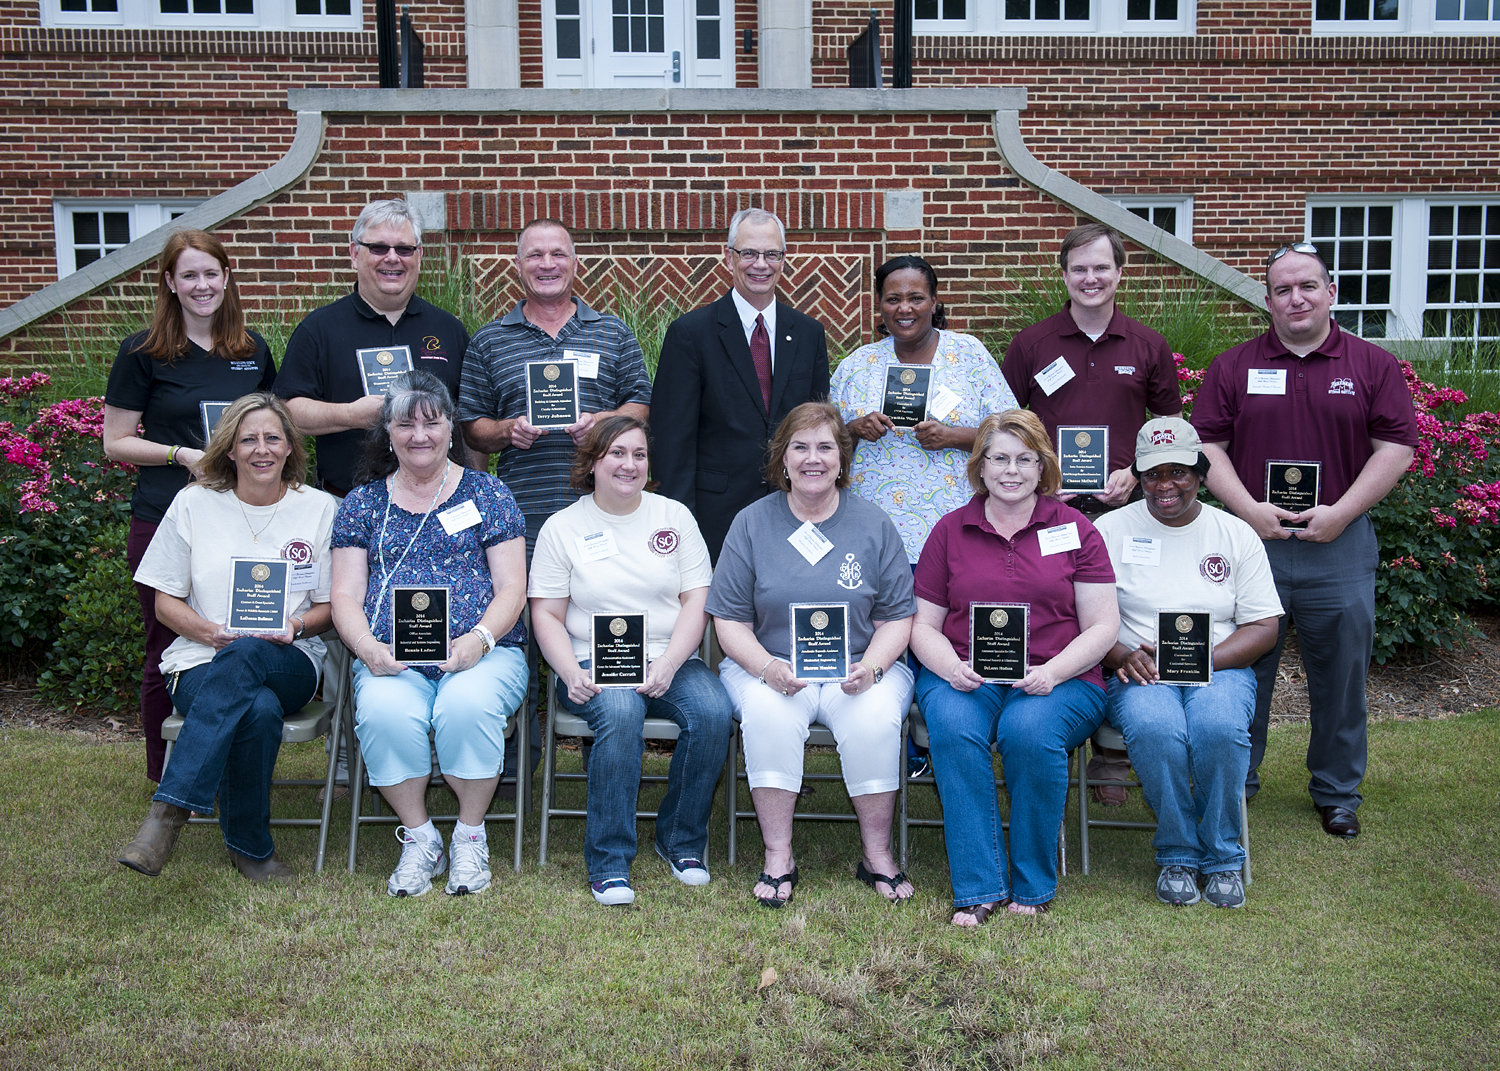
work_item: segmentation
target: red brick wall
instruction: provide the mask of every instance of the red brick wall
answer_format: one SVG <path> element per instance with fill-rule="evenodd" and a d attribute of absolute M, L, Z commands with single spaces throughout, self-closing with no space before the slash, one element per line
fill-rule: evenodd
<path fill-rule="evenodd" d="M 520 69 L 521 73 L 521 88 L 543 88 L 542 0 L 518 0 Z"/>

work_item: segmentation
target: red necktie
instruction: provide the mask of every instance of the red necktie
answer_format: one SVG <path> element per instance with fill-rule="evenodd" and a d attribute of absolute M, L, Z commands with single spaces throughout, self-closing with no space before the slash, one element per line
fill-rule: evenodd
<path fill-rule="evenodd" d="M 762 315 L 758 314 L 750 340 L 750 350 L 760 384 L 764 405 L 768 414 L 770 410 L 772 375 L 771 351 L 769 337 Z"/>

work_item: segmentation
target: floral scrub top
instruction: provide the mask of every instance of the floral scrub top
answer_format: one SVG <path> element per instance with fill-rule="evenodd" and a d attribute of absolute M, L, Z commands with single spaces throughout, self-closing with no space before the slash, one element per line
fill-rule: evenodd
<path fill-rule="evenodd" d="M 491 475 L 466 468 L 453 495 L 425 518 L 391 503 L 385 479 L 357 487 L 344 499 L 333 525 L 332 548 L 361 547 L 368 553 L 369 578 L 364 609 L 376 639 L 389 645 L 391 639 L 391 586 L 449 586 L 451 636 L 462 636 L 477 624 L 494 596 L 486 548 L 526 535 L 524 518 L 507 486 Z M 480 523 L 448 535 L 437 514 L 472 500 L 480 515 Z M 524 627 L 519 620 L 507 634 L 496 639 L 497 646 L 523 646 L 527 640 Z M 442 675 L 436 666 L 409 667 L 433 680 Z"/>
<path fill-rule="evenodd" d="M 880 506 L 893 520 L 911 563 L 915 563 L 934 524 L 944 515 L 965 505 L 974 494 L 965 472 L 970 451 L 959 449 L 925 450 L 910 429 L 896 429 L 874 443 L 856 439 L 850 487 L 857 495 Z M 932 363 L 931 392 L 943 385 L 960 397 L 958 405 L 942 421 L 950 426 L 976 427 L 985 416 L 1018 406 L 994 359 L 975 336 L 943 330 Z M 893 340 L 888 337 L 854 351 L 840 363 L 832 376 L 831 395 L 846 422 L 883 408 L 887 366 L 897 362 Z"/>

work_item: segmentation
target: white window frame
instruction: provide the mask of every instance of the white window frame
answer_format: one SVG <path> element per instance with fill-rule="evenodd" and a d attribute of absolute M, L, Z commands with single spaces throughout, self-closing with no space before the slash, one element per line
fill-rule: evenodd
<path fill-rule="evenodd" d="M 1316 18 L 1316 0 L 1308 0 L 1313 35 L 1318 36 L 1484 36 L 1500 34 L 1500 19 L 1472 20 L 1439 20 L 1436 16 L 1438 0 L 1399 0 L 1399 16 L 1393 20 L 1321 20 Z M 1491 1 L 1490 14 L 1496 13 Z"/>
<path fill-rule="evenodd" d="M 63 12 L 59 0 L 37 0 L 42 27 L 74 27 L 148 29 L 234 30 L 239 29 L 280 30 L 333 30 L 360 31 L 364 29 L 363 0 L 351 0 L 350 16 L 296 15 L 295 0 L 253 0 L 255 13 L 251 15 L 203 14 L 163 14 L 158 0 L 119 0 L 117 12 Z"/>
<path fill-rule="evenodd" d="M 1182 241 L 1193 244 L 1193 223 L 1192 218 L 1193 200 L 1192 196 L 1179 196 L 1123 195 L 1109 198 L 1115 203 L 1127 209 L 1144 208 L 1173 208 L 1176 212 L 1175 229 L 1171 233 Z"/>
<path fill-rule="evenodd" d="M 1000 36 L 1178 36 L 1196 34 L 1196 0 L 1178 0 L 1179 13 L 1176 20 L 1130 20 L 1126 18 L 1128 0 L 1090 0 L 1090 18 L 1086 20 L 1009 20 L 1004 17 L 1005 0 L 968 0 L 966 5 L 967 17 L 962 20 L 913 20 L 915 36 L 945 35 Z"/>
<path fill-rule="evenodd" d="M 580 0 L 579 9 L 581 57 L 577 59 L 557 59 L 557 16 L 555 0 L 542 0 L 543 74 L 545 88 L 609 88 L 596 78 L 595 41 L 607 47 L 612 29 L 609 25 L 595 26 L 594 0 Z M 683 81 L 679 84 L 667 83 L 671 88 L 734 88 L 736 79 L 735 0 L 720 0 L 720 55 L 719 59 L 699 60 L 696 55 L 698 17 L 696 0 L 664 0 L 669 4 L 681 4 L 682 13 L 684 59 L 682 66 Z M 669 48 L 666 55 L 668 64 L 673 50 Z"/>
<path fill-rule="evenodd" d="M 1488 194 L 1446 194 L 1429 197 L 1386 198 L 1351 195 L 1314 197 L 1307 201 L 1303 233 L 1310 242 L 1313 208 L 1353 206 L 1389 206 L 1393 208 L 1392 241 L 1391 319 L 1388 323 L 1386 338 L 1393 341 L 1438 344 L 1461 341 L 1457 339 L 1424 338 L 1423 327 L 1427 291 L 1429 224 L 1430 207 L 1453 205 L 1500 205 L 1500 196 Z M 1337 313 L 1339 304 L 1336 298 L 1333 310 Z M 1491 307 L 1479 302 L 1476 307 Z"/>
<path fill-rule="evenodd" d="M 73 238 L 72 216 L 75 211 L 101 212 L 125 212 L 129 214 L 130 240 L 135 241 L 202 202 L 191 200 L 132 201 L 112 199 L 78 198 L 60 198 L 53 201 L 54 215 L 55 255 L 58 278 L 61 279 L 77 271 Z"/>

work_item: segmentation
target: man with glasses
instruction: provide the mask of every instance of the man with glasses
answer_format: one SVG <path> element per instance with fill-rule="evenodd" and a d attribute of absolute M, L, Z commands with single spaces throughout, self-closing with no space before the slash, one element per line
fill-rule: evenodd
<path fill-rule="evenodd" d="M 736 513 L 772 490 L 763 473 L 767 443 L 782 418 L 800 403 L 828 398 L 830 377 L 825 332 L 821 323 L 776 301 L 776 286 L 784 267 L 785 227 L 774 214 L 757 208 L 739 210 L 730 221 L 724 264 L 734 283 L 728 295 L 683 316 L 669 326 L 662 347 L 655 383 L 656 408 L 665 416 L 653 428 L 653 471 L 663 494 L 683 502 L 693 512 L 715 562 Z"/>
<path fill-rule="evenodd" d="M 1278 664 L 1288 625 L 1294 621 L 1308 681 L 1312 730 L 1307 752 L 1310 794 L 1327 834 L 1352 839 L 1361 831 L 1356 813 L 1367 756 L 1365 682 L 1373 645 L 1377 539 L 1368 511 L 1391 490 L 1410 466 L 1418 436 L 1413 404 L 1399 365 L 1391 354 L 1345 331 L 1330 317 L 1337 290 L 1315 245 L 1301 241 L 1278 249 L 1268 258 L 1266 281 L 1271 330 L 1216 357 L 1198 394 L 1192 420 L 1211 466 L 1206 481 L 1210 491 L 1263 538 L 1284 610 L 1275 648 L 1254 665 L 1258 689 L 1246 793 L 1257 791 Z"/>
<path fill-rule="evenodd" d="M 366 206 L 354 224 L 349 252 L 356 280 L 352 293 L 307 315 L 293 333 L 273 389 L 286 403 L 300 431 L 317 437 L 317 470 L 324 489 L 342 499 L 353 485 L 353 472 L 366 431 L 376 423 L 383 401 L 383 394 L 366 394 L 357 350 L 407 346 L 415 369 L 435 373 L 456 399 L 469 335 L 460 320 L 415 295 L 422 260 L 422 220 L 405 200 L 380 200 Z"/>

